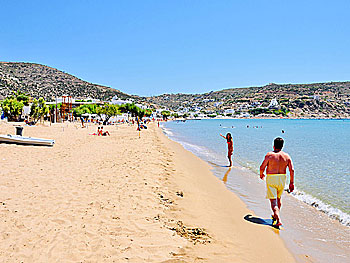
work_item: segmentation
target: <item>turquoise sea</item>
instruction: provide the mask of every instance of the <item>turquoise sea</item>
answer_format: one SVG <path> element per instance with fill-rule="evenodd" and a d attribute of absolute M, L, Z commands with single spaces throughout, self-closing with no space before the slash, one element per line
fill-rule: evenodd
<path fill-rule="evenodd" d="M 311 243 L 319 239 L 318 247 L 322 246 L 322 242 L 326 242 L 329 247 L 335 246 L 324 254 L 335 253 L 340 260 L 335 262 L 341 262 L 350 255 L 344 249 L 336 250 L 340 247 L 349 247 L 350 241 L 349 231 L 350 227 L 350 120 L 307 120 L 299 119 L 295 120 L 277 119 L 215 119 L 211 120 L 204 120 L 172 121 L 163 124 L 163 131 L 169 138 L 182 144 L 187 149 L 209 163 L 213 168 L 213 173 L 225 182 L 228 188 L 235 193 L 255 212 L 267 216 L 270 212 L 265 197 L 265 185 L 259 178 L 259 167 L 266 153 L 272 150 L 273 138 L 282 137 L 286 141 L 283 150 L 291 155 L 295 168 L 295 183 L 296 189 L 293 194 L 285 194 L 285 205 L 282 209 L 282 215 L 286 215 L 285 223 L 289 223 L 294 232 L 299 232 L 300 236 L 292 236 L 296 240 L 300 240 L 302 249 L 306 247 L 305 241 L 309 238 Z M 234 140 L 234 166 L 232 170 L 227 168 L 227 145 L 224 139 L 218 135 L 232 133 Z M 302 222 L 311 218 L 315 221 L 309 225 L 300 226 L 300 222 L 296 224 L 296 213 Z M 319 256 L 322 261 L 321 251 L 314 251 L 315 257 Z M 327 250 L 326 246 L 323 252 Z"/>

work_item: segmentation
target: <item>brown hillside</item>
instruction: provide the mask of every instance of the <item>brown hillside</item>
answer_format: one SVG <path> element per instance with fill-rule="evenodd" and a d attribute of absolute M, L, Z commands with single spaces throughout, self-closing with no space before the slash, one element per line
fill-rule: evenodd
<path fill-rule="evenodd" d="M 115 89 L 87 82 L 57 69 L 42 65 L 33 63 L 11 62 L 0 62 L 0 98 L 5 97 L 15 91 L 20 90 L 31 95 L 33 98 L 43 97 L 47 100 L 53 100 L 55 96 L 69 95 L 75 98 L 85 98 L 89 97 L 104 100 L 108 100 L 117 94 L 121 98 L 127 98 L 131 96 Z"/>

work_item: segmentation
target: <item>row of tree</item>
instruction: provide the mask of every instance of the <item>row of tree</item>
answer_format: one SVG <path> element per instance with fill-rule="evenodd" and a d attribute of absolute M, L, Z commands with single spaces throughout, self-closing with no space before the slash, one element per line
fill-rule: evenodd
<path fill-rule="evenodd" d="M 94 104 L 85 104 L 80 106 L 73 109 L 73 115 L 76 117 L 80 117 L 85 114 L 97 114 L 102 120 L 103 118 L 105 122 L 108 122 L 111 117 L 119 115 L 122 113 L 127 113 L 131 114 L 132 117 L 137 117 L 141 119 L 146 116 L 147 117 L 151 116 L 153 110 L 149 109 L 143 109 L 139 107 L 134 104 L 130 104 L 130 103 L 122 105 L 114 105 L 106 103 L 107 104 L 105 104 L 101 106 Z"/>
<path fill-rule="evenodd" d="M 272 110 L 274 109 L 262 108 L 257 108 L 251 109 L 250 108 L 249 113 L 255 116 L 255 115 L 264 114 L 262 113 L 271 114 L 280 115 L 284 116 L 288 116 L 288 112 L 289 114 L 290 112 L 287 108 L 283 107 L 279 108 L 281 109 Z"/>
<path fill-rule="evenodd" d="M 48 115 L 53 115 L 57 106 L 58 110 L 60 110 L 62 104 L 60 103 L 56 106 L 52 104 L 48 106 L 43 98 L 36 99 L 32 99 L 24 93 L 17 91 L 17 92 L 9 96 L 4 100 L 0 102 L 0 105 L 4 113 L 4 116 L 8 118 L 9 121 L 18 121 L 23 111 L 23 106 L 28 106 L 31 101 L 30 115 L 34 122 L 36 122 L 42 118 Z M 104 105 L 90 104 L 85 104 L 78 107 L 74 108 L 72 113 L 74 117 L 80 117 L 85 114 L 96 114 L 107 123 L 111 117 L 119 115 L 122 113 L 128 113 L 132 115 L 132 117 L 137 117 L 141 119 L 146 116 L 149 117 L 152 113 L 152 109 L 143 109 L 133 104 L 128 103 L 120 106 L 106 103 Z M 170 112 L 165 111 L 161 113 L 165 119 L 170 116 Z"/>

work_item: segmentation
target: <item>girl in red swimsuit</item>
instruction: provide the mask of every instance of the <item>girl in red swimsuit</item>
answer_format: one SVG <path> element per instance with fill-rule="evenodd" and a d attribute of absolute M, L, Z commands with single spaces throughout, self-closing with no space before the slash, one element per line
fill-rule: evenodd
<path fill-rule="evenodd" d="M 232 165 L 232 161 L 231 157 L 232 159 L 233 149 L 233 141 L 231 133 L 227 133 L 226 136 L 224 136 L 221 134 L 219 135 L 227 140 L 228 147 L 228 151 L 229 167 L 233 166 Z"/>

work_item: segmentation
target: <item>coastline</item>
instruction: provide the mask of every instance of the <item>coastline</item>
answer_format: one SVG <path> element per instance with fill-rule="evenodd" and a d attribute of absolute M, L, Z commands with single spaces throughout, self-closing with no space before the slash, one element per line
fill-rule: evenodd
<path fill-rule="evenodd" d="M 286 248 L 279 236 L 279 231 L 272 228 L 267 227 L 250 223 L 244 220 L 244 217 L 248 215 L 254 215 L 236 195 L 227 189 L 223 183 L 211 172 L 211 166 L 192 153 L 186 150 L 178 143 L 171 140 L 165 136 L 161 130 L 157 130 L 161 141 L 171 150 L 174 155 L 176 171 L 180 174 L 172 179 L 172 182 L 184 191 L 184 198 L 178 201 L 181 207 L 179 216 L 183 221 L 187 221 L 201 226 L 208 230 L 209 235 L 213 235 L 213 241 L 210 246 L 196 247 L 192 247 L 190 254 L 197 254 L 204 255 L 211 263 L 215 259 L 220 262 L 294 262 L 294 258 Z M 221 259 L 211 257 L 214 255 L 221 255 Z M 307 254 L 304 259 L 308 259 Z"/>
<path fill-rule="evenodd" d="M 177 143 L 167 138 L 155 124 L 149 125 L 149 129 L 141 132 L 141 140 L 135 126 L 106 126 L 112 137 L 101 137 L 88 135 L 96 130 L 96 126 L 90 126 L 86 129 L 81 129 L 79 124 L 58 124 L 50 126 L 25 127 L 24 135 L 56 139 L 56 145 L 51 148 L 35 147 L 0 144 L 3 154 L 0 161 L 2 182 L 0 194 L 1 207 L 0 214 L 3 221 L 0 228 L 3 234 L 0 238 L 0 258 L 4 261 L 25 261 L 29 262 L 48 261 L 74 262 L 78 261 L 161 262 L 294 262 L 295 260 L 278 235 L 278 230 L 244 221 L 244 216 L 252 213 L 236 195 L 228 190 L 210 171 L 210 166 Z M 13 133 L 14 127 L 10 124 L 0 124 L 0 134 Z"/>
<path fill-rule="evenodd" d="M 283 220 L 286 227 L 280 234 L 287 247 L 296 258 L 297 262 L 305 262 L 304 255 L 308 254 L 308 259 L 312 258 L 314 262 L 342 262 L 350 256 L 350 251 L 347 245 L 349 241 L 349 234 L 350 229 L 338 218 L 331 216 L 325 211 L 320 210 L 318 206 L 301 199 L 299 190 L 296 193 L 291 195 L 285 194 L 283 205 Z M 201 125 L 196 121 L 193 125 L 183 124 L 184 131 L 178 129 L 183 126 L 179 124 L 164 126 L 164 131 L 167 136 L 183 145 L 184 148 L 192 152 L 206 162 L 213 165 L 212 171 L 217 178 L 225 183 L 228 189 L 236 195 L 246 204 L 249 209 L 254 211 L 256 214 L 268 216 L 271 211 L 267 202 L 264 201 L 266 192 L 265 185 L 261 180 L 257 180 L 258 176 L 256 172 L 256 167 L 244 166 L 245 162 L 241 163 L 234 161 L 234 165 L 231 170 L 220 165 L 222 160 L 226 160 L 225 155 L 218 152 L 212 146 L 219 147 L 215 143 L 212 126 L 205 122 Z M 207 128 L 204 136 L 198 135 L 199 139 L 195 136 L 195 132 L 203 129 L 203 125 Z M 314 197 L 308 201 L 316 202 Z M 225 123 L 222 123 L 223 126 L 231 126 Z M 218 127 L 220 122 L 215 122 Z M 185 128 L 188 125 L 192 128 Z"/>
<path fill-rule="evenodd" d="M 173 121 L 167 125 L 165 124 L 162 126 L 164 131 L 167 136 L 183 145 L 185 149 L 189 150 L 209 164 L 213 164 L 215 169 L 221 166 L 216 164 L 226 159 L 226 155 L 222 152 L 221 154 L 216 150 L 219 145 L 216 145 L 211 133 L 207 133 L 208 139 L 211 139 L 209 144 L 203 142 L 204 137 L 198 140 L 189 133 L 187 128 L 185 128 L 184 133 L 176 129 L 180 126 Z M 328 199 L 320 198 L 320 195 L 313 195 L 313 193 L 304 189 L 305 181 L 304 184 L 297 188 L 292 194 L 292 196 L 311 206 L 312 206 L 321 212 L 327 214 L 330 218 L 338 220 L 342 224 L 346 226 L 350 225 L 349 210 L 341 210 L 346 207 L 338 207 L 337 204 L 327 202 Z M 240 137 L 241 130 L 235 128 L 243 128 L 238 125 L 242 125 L 242 121 L 248 121 L 243 125 L 248 127 L 257 128 L 263 125 L 272 124 L 267 122 L 265 123 L 247 119 L 244 120 L 234 119 L 241 122 L 234 122 L 230 123 L 226 122 L 219 122 L 221 119 L 211 119 L 211 121 L 205 120 L 202 122 L 193 122 L 194 126 L 189 123 L 183 127 L 192 127 L 194 130 L 201 126 L 212 127 L 209 123 L 217 123 L 218 128 L 226 129 L 230 129 L 233 124 L 231 132 L 236 132 Z M 242 159 L 242 153 L 239 158 L 235 158 L 235 162 L 244 169 L 249 169 L 254 175 L 259 169 L 260 164 L 256 162 L 260 157 L 256 158 L 256 154 L 249 157 L 253 157 L 250 159 L 245 156 Z M 301 120 L 287 120 L 267 119 L 270 121 L 277 121 L 284 124 L 280 125 L 279 129 L 288 129 L 287 121 L 296 122 Z M 322 128 L 322 122 L 318 122 L 318 120 L 303 119 L 302 121 L 312 121 L 320 126 L 317 129 Z M 214 171 L 215 175 L 223 176 L 222 171 Z M 242 138 L 240 138 L 240 145 L 237 146 L 242 150 Z M 335 121 L 332 123 L 342 123 L 336 120 L 326 120 L 329 121 Z M 258 152 L 253 149 L 250 149 L 249 152 Z M 221 121 L 229 121 L 233 119 L 224 119 Z M 305 173 L 305 170 L 298 170 L 302 173 Z M 228 130 L 222 130 L 221 132 L 230 131 Z M 260 136 L 258 140 L 262 141 Z M 295 129 L 291 132 L 295 133 Z M 261 148 L 259 152 L 263 152 Z M 282 136 L 277 133 L 277 136 Z M 300 179 L 306 178 L 305 176 Z M 254 161 L 250 161 L 254 158 Z M 173 134 L 174 131 L 176 135 Z M 252 136 L 257 134 L 250 135 Z"/>

